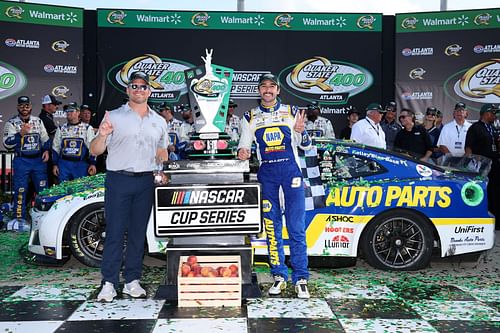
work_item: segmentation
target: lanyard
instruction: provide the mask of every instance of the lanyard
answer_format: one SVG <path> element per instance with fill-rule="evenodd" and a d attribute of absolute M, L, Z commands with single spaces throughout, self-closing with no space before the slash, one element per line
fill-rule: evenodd
<path fill-rule="evenodd" d="M 365 118 L 365 119 L 370 125 L 377 133 L 377 136 L 379 136 L 379 130 L 380 128 L 377 123 L 377 128 L 374 126 L 373 125 L 369 120 Z"/>
<path fill-rule="evenodd" d="M 464 125 L 460 126 L 460 129 L 458 125 L 456 125 L 457 135 L 458 139 L 460 139 L 461 130 L 463 129 Z"/>
<path fill-rule="evenodd" d="M 483 122 L 484 125 L 488 131 L 493 141 L 494 143 L 495 141 L 492 125 L 490 124 L 486 124 L 488 123 Z"/>

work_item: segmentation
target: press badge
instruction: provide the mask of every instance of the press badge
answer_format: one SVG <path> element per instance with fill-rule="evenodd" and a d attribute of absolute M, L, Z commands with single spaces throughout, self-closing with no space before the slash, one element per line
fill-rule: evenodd
<path fill-rule="evenodd" d="M 458 141 L 460 142 L 455 142 L 455 149 L 462 149 L 462 142 Z"/>

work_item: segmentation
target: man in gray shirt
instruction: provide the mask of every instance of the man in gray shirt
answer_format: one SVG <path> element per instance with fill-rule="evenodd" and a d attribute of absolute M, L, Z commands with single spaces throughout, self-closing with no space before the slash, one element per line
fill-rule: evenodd
<path fill-rule="evenodd" d="M 123 257 L 125 261 L 123 275 L 125 282 L 123 293 L 135 298 L 146 296 L 146 292 L 139 283 L 142 273 L 142 265 L 146 230 L 154 199 L 154 182 L 153 173 L 158 163 L 168 160 L 168 131 L 164 119 L 151 109 L 146 102 L 151 94 L 149 76 L 143 72 L 135 72 L 130 75 L 126 92 L 129 98 L 129 102 L 106 114 L 90 147 L 91 154 L 98 155 L 108 150 L 106 179 L 105 186 L 106 238 L 101 268 L 102 278 L 102 288 L 97 298 L 98 301 L 111 302 L 117 294 L 115 290 L 119 283 L 119 276 Z M 123 256 L 125 234 L 127 234 L 126 250 Z"/>

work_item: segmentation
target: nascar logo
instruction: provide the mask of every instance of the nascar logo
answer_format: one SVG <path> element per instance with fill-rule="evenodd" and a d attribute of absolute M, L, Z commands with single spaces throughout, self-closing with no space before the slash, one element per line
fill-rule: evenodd
<path fill-rule="evenodd" d="M 231 189 L 227 190 L 196 190 L 174 191 L 172 195 L 171 202 L 172 205 L 186 205 L 209 204 L 228 204 L 243 203 L 244 193 L 245 195 L 245 190 L 241 189 Z"/>

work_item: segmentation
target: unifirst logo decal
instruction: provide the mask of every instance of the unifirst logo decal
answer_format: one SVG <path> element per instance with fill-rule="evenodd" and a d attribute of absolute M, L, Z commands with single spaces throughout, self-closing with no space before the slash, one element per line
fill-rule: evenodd
<path fill-rule="evenodd" d="M 359 186 L 354 187 L 333 188 L 326 201 L 327 206 L 333 205 L 339 207 L 350 207 L 354 206 L 359 207 L 376 207 L 380 206 L 391 207 L 435 207 L 446 208 L 450 206 L 451 202 L 450 196 L 452 192 L 452 188 L 437 186 L 388 186 L 385 197 L 383 193 L 385 189 L 381 186 L 373 186 L 369 187 Z"/>

